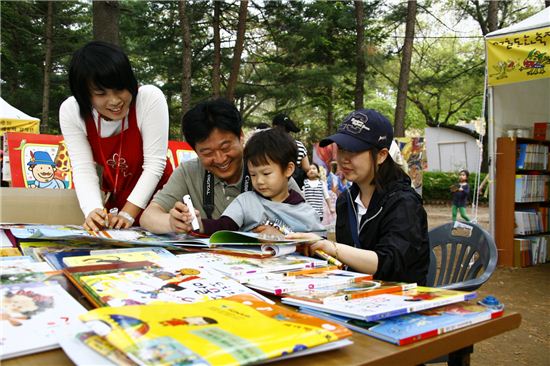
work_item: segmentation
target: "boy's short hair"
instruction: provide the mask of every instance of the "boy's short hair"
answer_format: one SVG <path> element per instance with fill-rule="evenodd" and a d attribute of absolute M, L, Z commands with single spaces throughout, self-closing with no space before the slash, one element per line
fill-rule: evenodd
<path fill-rule="evenodd" d="M 93 41 L 88 43 L 79 49 L 73 54 L 69 70 L 69 82 L 71 91 L 79 106 L 81 118 L 85 119 L 91 115 L 92 107 L 90 89 L 93 86 L 104 89 L 128 90 L 132 95 L 134 103 L 138 92 L 138 83 L 135 77 L 129 60 L 126 54 L 116 45 L 100 41 Z"/>
<path fill-rule="evenodd" d="M 290 135 L 281 129 L 275 128 L 273 129 L 263 130 L 256 133 L 249 139 L 244 149 L 244 155 L 245 163 L 249 161 L 255 166 L 269 164 L 268 159 L 277 164 L 284 170 L 290 162 L 296 163 L 298 155 L 297 145 Z"/>
<path fill-rule="evenodd" d="M 201 102 L 187 112 L 182 118 L 182 129 L 185 140 L 194 149 L 197 142 L 203 141 L 207 139 L 215 128 L 223 131 L 230 132 L 240 138 L 243 121 L 239 112 L 233 103 L 226 99 L 219 98 Z"/>

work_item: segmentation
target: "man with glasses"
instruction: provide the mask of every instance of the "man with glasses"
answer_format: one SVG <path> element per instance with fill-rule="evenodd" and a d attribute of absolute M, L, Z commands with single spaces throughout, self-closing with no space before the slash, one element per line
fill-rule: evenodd
<path fill-rule="evenodd" d="M 216 99 L 200 103 L 186 113 L 182 119 L 182 127 L 185 139 L 194 148 L 198 158 L 183 163 L 175 170 L 166 184 L 155 196 L 142 215 L 139 225 L 152 232 L 156 233 L 183 232 L 182 212 L 187 210 L 182 201 L 184 195 L 189 194 L 194 206 L 203 218 L 219 218 L 227 206 L 241 193 L 253 189 L 243 161 L 244 138 L 241 115 L 232 103 L 223 99 Z M 291 177 L 288 187 L 300 193 L 300 189 Z"/>

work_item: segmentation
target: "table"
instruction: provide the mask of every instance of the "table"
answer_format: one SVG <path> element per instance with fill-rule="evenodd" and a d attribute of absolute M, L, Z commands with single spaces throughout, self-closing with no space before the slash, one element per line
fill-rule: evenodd
<path fill-rule="evenodd" d="M 521 314 L 511 311 L 505 311 L 502 317 L 477 324 L 406 346 L 398 346 L 355 332 L 352 337 L 354 344 L 345 348 L 293 359 L 271 363 L 270 365 L 283 365 L 287 366 L 310 365 L 336 366 L 349 365 L 417 365 L 447 354 L 470 346 L 476 343 L 505 332 L 518 328 L 521 322 Z M 61 366 L 73 364 L 61 349 L 50 351 L 2 361 L 2 366 L 38 366 L 51 365 Z"/>

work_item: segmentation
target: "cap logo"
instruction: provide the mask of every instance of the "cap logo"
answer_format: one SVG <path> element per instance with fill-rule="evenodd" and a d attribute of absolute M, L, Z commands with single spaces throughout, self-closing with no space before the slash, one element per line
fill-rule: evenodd
<path fill-rule="evenodd" d="M 378 139 L 378 141 L 381 141 L 386 140 L 387 136 L 380 136 Z"/>
<path fill-rule="evenodd" d="M 368 116 L 360 112 L 354 112 L 353 114 L 347 122 L 341 125 L 340 129 L 348 132 L 354 134 L 359 134 L 364 129 L 370 132 L 370 128 L 365 125 L 368 120 Z"/>

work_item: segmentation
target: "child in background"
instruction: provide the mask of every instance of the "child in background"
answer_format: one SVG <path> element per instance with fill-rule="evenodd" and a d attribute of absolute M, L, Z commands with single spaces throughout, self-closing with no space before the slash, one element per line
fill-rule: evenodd
<path fill-rule="evenodd" d="M 469 171 L 464 169 L 459 172 L 459 183 L 454 185 L 451 187 L 452 197 L 452 220 L 456 221 L 457 214 L 457 210 L 459 211 L 462 218 L 468 222 L 471 221 L 470 220 L 466 213 L 466 209 L 467 201 L 469 196 L 470 190 L 468 182 L 469 175 Z"/>
<path fill-rule="evenodd" d="M 297 147 L 290 135 L 280 129 L 269 129 L 260 131 L 251 136 L 244 149 L 244 158 L 246 162 L 254 190 L 242 193 L 228 206 L 219 219 L 201 219 L 195 210 L 201 226 L 200 232 L 211 234 L 220 230 L 227 230 L 254 231 L 269 234 L 284 234 L 294 231 L 323 232 L 324 228 L 321 224 L 316 212 L 303 198 L 297 191 L 289 190 L 288 182 L 295 168 L 295 163 L 298 152 Z M 182 213 L 182 220 L 187 223 L 187 232 L 192 231 L 191 223 L 192 217 L 189 211 L 184 209 Z"/>
<path fill-rule="evenodd" d="M 325 183 L 319 179 L 319 167 L 316 163 L 312 163 L 307 173 L 307 177 L 304 181 L 303 191 L 306 202 L 310 204 L 315 209 L 319 216 L 321 222 L 323 219 L 323 201 L 325 201 L 331 213 L 334 213 L 334 207 L 332 207 L 329 194 Z"/>

